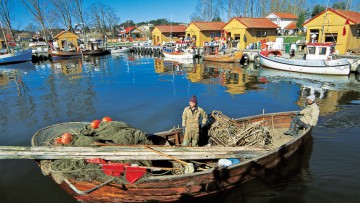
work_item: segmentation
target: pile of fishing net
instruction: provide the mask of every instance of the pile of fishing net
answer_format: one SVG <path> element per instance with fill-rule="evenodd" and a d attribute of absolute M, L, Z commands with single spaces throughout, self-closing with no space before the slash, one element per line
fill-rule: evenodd
<path fill-rule="evenodd" d="M 262 121 L 246 124 L 248 125 L 241 125 L 232 119 L 226 116 L 219 111 L 212 111 L 212 117 L 216 120 L 211 126 L 209 130 L 209 135 L 211 139 L 215 144 L 225 146 L 248 146 L 263 147 L 267 146 L 271 144 L 271 140 L 272 138 L 269 131 L 265 126 L 261 125 Z"/>
<path fill-rule="evenodd" d="M 50 133 L 46 131 L 50 131 L 55 134 L 59 133 L 59 138 L 64 131 L 71 133 L 72 137 L 72 141 L 68 144 L 64 145 L 58 143 L 53 139 L 46 144 L 56 146 L 62 145 L 62 147 L 89 147 L 94 145 L 94 143 L 99 142 L 111 145 L 117 144 L 124 145 L 147 145 L 152 144 L 152 141 L 148 139 L 144 132 L 129 125 L 123 122 L 117 121 L 112 121 L 110 122 L 101 122 L 97 129 L 92 129 L 91 124 L 83 123 L 69 123 L 69 128 L 67 129 L 66 124 L 56 125 L 50 129 L 46 129 L 44 133 Z M 60 184 L 65 179 L 71 179 L 91 181 L 95 180 L 101 182 L 109 180 L 109 176 L 105 174 L 101 164 L 89 162 L 86 160 L 58 159 L 60 160 L 43 160 L 39 162 L 44 175 L 51 175 L 56 182 Z M 132 160 L 130 161 L 111 161 L 114 163 L 124 163 L 142 166 L 152 166 L 152 161 L 136 161 Z M 119 175 L 114 181 L 120 183 L 127 183 L 126 179 L 122 176 Z"/>

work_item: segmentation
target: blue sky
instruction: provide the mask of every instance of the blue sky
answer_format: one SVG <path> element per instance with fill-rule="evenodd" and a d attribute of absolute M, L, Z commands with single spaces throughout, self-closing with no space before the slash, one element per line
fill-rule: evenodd
<path fill-rule="evenodd" d="M 117 11 L 118 17 L 120 17 L 120 23 L 124 22 L 128 20 L 133 20 L 135 23 L 164 18 L 171 20 L 175 22 L 180 22 L 189 23 L 191 15 L 194 13 L 198 0 L 83 0 L 85 10 L 90 4 L 98 2 L 102 2 L 103 4 L 111 6 Z M 26 10 L 24 6 L 21 2 L 21 0 L 10 0 L 12 8 L 11 13 L 14 17 L 13 24 L 14 29 L 24 28 L 31 22 L 37 24 L 34 20 L 33 16 Z M 308 3 L 304 6 L 308 7 L 311 4 L 318 4 L 326 6 L 329 1 L 329 7 L 335 2 L 342 0 L 322 0 L 315 1 L 311 0 L 307 0 Z M 223 20 L 227 20 L 225 16 Z"/>
<path fill-rule="evenodd" d="M 190 22 L 190 18 L 194 11 L 198 0 L 176 0 L 178 1 L 170 0 L 102 0 L 104 1 L 96 0 L 83 0 L 85 10 L 91 3 L 100 2 L 106 5 L 111 5 L 117 12 L 119 18 L 120 16 L 120 23 L 128 20 L 132 20 L 136 23 L 141 22 L 162 18 L 171 19 L 175 22 L 181 22 L 188 23 Z M 22 28 L 27 26 L 30 22 L 34 22 L 33 17 L 24 7 L 20 0 L 14 0 L 12 5 L 14 17 L 14 27 L 16 30 L 19 26 Z"/>

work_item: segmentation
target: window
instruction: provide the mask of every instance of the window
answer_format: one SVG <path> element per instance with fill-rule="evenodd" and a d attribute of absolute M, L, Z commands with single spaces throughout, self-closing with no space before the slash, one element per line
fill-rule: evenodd
<path fill-rule="evenodd" d="M 320 47 L 319 50 L 319 54 L 321 55 L 325 55 L 326 53 L 326 47 Z"/>
<path fill-rule="evenodd" d="M 267 31 L 257 31 L 256 36 L 257 37 L 266 37 L 267 35 Z"/>
<path fill-rule="evenodd" d="M 315 47 L 308 47 L 308 53 L 311 54 L 315 54 Z"/>
<path fill-rule="evenodd" d="M 358 29 L 357 29 L 356 33 L 356 37 L 359 38 L 360 38 L 360 28 Z"/>

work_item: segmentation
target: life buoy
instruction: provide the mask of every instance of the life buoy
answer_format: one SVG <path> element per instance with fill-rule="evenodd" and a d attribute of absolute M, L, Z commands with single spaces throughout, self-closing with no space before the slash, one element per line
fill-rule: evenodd
<path fill-rule="evenodd" d="M 132 42 L 133 40 L 133 38 L 129 37 L 129 42 Z"/>

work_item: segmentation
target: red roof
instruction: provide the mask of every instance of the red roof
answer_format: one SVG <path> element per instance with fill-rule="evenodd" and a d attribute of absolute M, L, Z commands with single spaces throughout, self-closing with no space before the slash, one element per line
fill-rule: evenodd
<path fill-rule="evenodd" d="M 155 26 L 163 33 L 178 32 L 184 32 L 185 34 L 186 26 L 182 25 L 158 25 L 160 26 Z"/>
<path fill-rule="evenodd" d="M 236 17 L 232 19 L 234 19 L 238 20 L 241 23 L 248 28 L 278 28 L 279 26 L 274 23 L 270 20 L 266 18 L 254 18 L 240 17 Z M 231 21 L 230 19 L 229 23 Z"/>
<path fill-rule="evenodd" d="M 296 29 L 297 28 L 296 23 L 298 22 L 292 22 L 286 26 L 285 29 Z"/>
<path fill-rule="evenodd" d="M 192 23 L 202 31 L 207 31 L 218 30 L 222 30 L 223 28 L 226 24 L 227 23 L 221 22 L 213 22 L 197 21 L 193 21 Z"/>
<path fill-rule="evenodd" d="M 120 31 L 120 33 L 125 34 L 126 34 L 132 31 L 135 27 L 133 26 L 129 27 L 126 27 L 125 30 L 124 28 L 125 32 Z"/>
<path fill-rule="evenodd" d="M 360 13 L 346 10 L 342 10 L 338 9 L 328 8 L 328 9 L 323 11 L 317 15 L 315 16 L 311 19 L 305 22 L 303 25 L 304 26 L 324 13 L 328 10 L 331 11 L 336 14 L 344 18 L 344 19 L 348 19 L 350 23 L 356 24 L 354 25 L 360 24 Z"/>
<path fill-rule="evenodd" d="M 285 13 L 277 12 L 272 13 L 282 19 L 297 19 L 299 18 L 295 15 L 291 13 Z"/>

